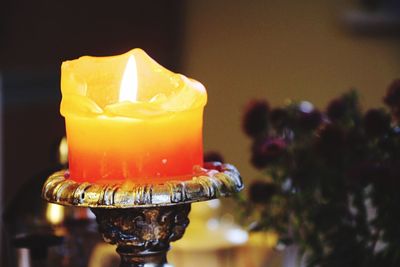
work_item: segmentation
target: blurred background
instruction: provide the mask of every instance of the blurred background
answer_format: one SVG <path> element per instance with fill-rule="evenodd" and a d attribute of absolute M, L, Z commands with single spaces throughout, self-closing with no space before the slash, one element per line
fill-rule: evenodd
<path fill-rule="evenodd" d="M 61 62 L 84 55 L 103 56 L 123 53 L 135 47 L 141 47 L 165 67 L 201 81 L 207 89 L 209 97 L 204 119 L 204 151 L 215 150 L 223 154 L 226 161 L 237 166 L 246 181 L 257 177 L 258 173 L 250 165 L 249 141 L 241 131 L 241 118 L 244 106 L 252 98 L 267 98 L 272 105 L 281 105 L 288 99 L 307 100 L 322 108 L 330 99 L 351 88 L 358 88 L 364 107 L 381 106 L 382 97 L 389 82 L 400 75 L 400 4 L 394 0 L 376 0 L 296 1 L 288 0 L 218 1 L 184 0 L 156 1 L 97 1 L 1 0 L 0 8 L 1 157 L 0 212 L 9 214 L 8 221 L 18 220 L 18 211 L 23 214 L 24 208 L 18 205 L 22 199 L 26 202 L 41 201 L 33 184 L 41 185 L 46 177 L 41 175 L 59 167 L 57 156 L 58 144 L 65 133 L 63 118 L 59 115 L 60 92 L 59 83 Z M 10 233 L 3 224 L 1 238 L 2 263 L 5 267 L 10 253 Z M 232 255 L 225 251 L 214 266 L 235 266 L 223 260 Z M 204 216 L 213 216 L 207 206 Z M 243 262 L 241 266 L 263 266 Z"/>

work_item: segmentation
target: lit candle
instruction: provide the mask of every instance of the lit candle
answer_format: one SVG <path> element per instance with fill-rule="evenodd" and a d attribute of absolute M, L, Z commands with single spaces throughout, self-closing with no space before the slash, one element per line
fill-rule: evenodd
<path fill-rule="evenodd" d="M 152 59 L 143 50 L 135 49 L 119 56 L 105 57 L 82 57 L 76 60 L 63 62 L 62 67 L 61 88 L 62 92 L 61 113 L 65 118 L 69 153 L 69 162 L 70 178 L 80 182 L 105 182 L 121 180 L 129 180 L 136 183 L 151 183 L 172 180 L 184 180 L 191 176 L 194 166 L 202 164 L 202 131 L 203 109 L 207 100 L 207 94 L 202 84 L 194 80 L 167 70 Z"/>

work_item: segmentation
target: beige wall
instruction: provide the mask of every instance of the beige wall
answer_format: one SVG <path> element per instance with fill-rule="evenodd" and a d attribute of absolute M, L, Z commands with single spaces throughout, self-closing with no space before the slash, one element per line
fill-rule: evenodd
<path fill-rule="evenodd" d="M 187 4 L 183 65 L 186 74 L 201 81 L 208 88 L 209 98 L 205 116 L 205 150 L 213 149 L 221 151 L 228 161 L 238 166 L 244 177 L 254 177 L 257 173 L 249 166 L 249 140 L 241 133 L 240 120 L 243 107 L 248 100 L 254 98 L 266 98 L 274 105 L 280 105 L 288 98 L 300 100 L 305 99 L 312 101 L 319 107 L 324 107 L 331 98 L 351 87 L 358 87 L 362 94 L 364 106 L 380 105 L 387 84 L 395 77 L 400 77 L 400 59 L 399 40 L 382 37 L 377 39 L 350 35 L 341 25 L 340 18 L 350 1 L 337 0 L 333 1 L 310 0 L 304 1 L 284 0 L 215 1 L 189 0 Z"/>

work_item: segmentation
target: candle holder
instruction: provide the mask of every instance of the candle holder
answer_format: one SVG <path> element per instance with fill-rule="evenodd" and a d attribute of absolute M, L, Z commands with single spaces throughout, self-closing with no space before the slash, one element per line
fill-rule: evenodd
<path fill-rule="evenodd" d="M 239 173 L 235 167 L 229 164 L 223 164 L 216 162 L 210 162 L 201 167 L 195 167 L 195 173 L 190 180 L 182 181 L 170 181 L 159 184 L 134 184 L 129 182 L 121 183 L 98 184 L 85 182 L 81 183 L 69 179 L 69 173 L 67 169 L 55 173 L 46 180 L 42 190 L 42 197 L 49 202 L 64 205 L 90 208 L 96 216 L 100 232 L 106 242 L 117 245 L 117 251 L 121 258 L 121 267 L 163 267 L 172 266 L 167 263 L 167 253 L 170 247 L 169 243 L 182 237 L 189 222 L 188 216 L 192 202 L 205 201 L 230 195 L 243 189 L 243 183 Z"/>

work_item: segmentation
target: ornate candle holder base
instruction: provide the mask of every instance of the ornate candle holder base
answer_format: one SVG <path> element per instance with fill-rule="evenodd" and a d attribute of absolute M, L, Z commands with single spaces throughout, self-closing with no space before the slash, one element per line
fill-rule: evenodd
<path fill-rule="evenodd" d="M 143 208 L 117 209 L 94 208 L 92 210 L 96 216 L 97 221 L 99 225 L 99 230 L 102 234 L 105 241 L 109 243 L 117 245 L 117 251 L 121 257 L 121 266 L 127 267 L 136 266 L 148 266 L 144 264 L 152 264 L 156 266 L 167 266 L 166 254 L 169 249 L 169 242 L 180 239 L 183 235 L 185 230 L 189 223 L 188 215 L 190 210 L 190 204 L 181 204 L 183 205 L 166 206 Z"/>
<path fill-rule="evenodd" d="M 205 164 L 203 168 L 198 167 L 191 180 L 183 181 L 172 181 L 161 184 L 154 184 L 138 185 L 129 183 L 119 184 L 102 184 L 80 183 L 68 179 L 68 171 L 60 171 L 49 177 L 44 184 L 42 194 L 43 198 L 52 203 L 81 207 L 89 207 L 93 212 L 99 225 L 99 230 L 106 242 L 117 245 L 117 251 L 121 257 L 121 267 L 167 267 L 167 254 L 170 242 L 180 239 L 189 223 L 188 215 L 190 211 L 190 203 L 198 201 L 204 201 L 236 193 L 243 189 L 243 184 L 237 169 L 231 165 L 214 162 Z"/>

